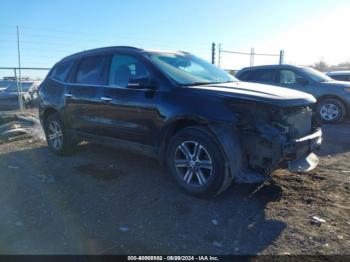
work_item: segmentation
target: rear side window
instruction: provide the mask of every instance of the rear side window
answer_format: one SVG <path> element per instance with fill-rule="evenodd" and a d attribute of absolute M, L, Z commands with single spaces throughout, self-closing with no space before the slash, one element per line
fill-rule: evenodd
<path fill-rule="evenodd" d="M 276 78 L 276 74 L 275 70 L 271 69 L 263 69 L 259 70 L 253 70 L 244 72 L 240 77 L 241 80 L 246 81 L 266 82 L 275 82 Z"/>
<path fill-rule="evenodd" d="M 65 81 L 69 73 L 71 68 L 72 68 L 73 62 L 71 61 L 72 62 L 67 62 L 61 63 L 56 65 L 51 75 L 52 78 L 63 82 Z"/>
<path fill-rule="evenodd" d="M 246 71 L 242 73 L 239 77 L 239 79 L 243 81 L 248 80 L 252 80 L 253 76 L 252 78 L 254 72 L 252 71 Z"/>
<path fill-rule="evenodd" d="M 108 57 L 106 56 L 96 56 L 92 57 L 88 57 L 83 59 L 80 64 L 76 73 L 76 75 L 75 82 L 81 84 L 86 84 L 101 85 L 105 84 L 106 80 L 106 74 L 108 63 Z"/>
<path fill-rule="evenodd" d="M 253 81 L 264 82 L 275 82 L 275 70 L 268 69 L 264 70 L 259 70 L 255 71 L 255 74 L 253 74 L 252 79 Z"/>

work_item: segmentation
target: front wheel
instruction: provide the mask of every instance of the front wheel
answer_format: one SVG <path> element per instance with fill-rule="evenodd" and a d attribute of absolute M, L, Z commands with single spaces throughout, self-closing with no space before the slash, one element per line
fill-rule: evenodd
<path fill-rule="evenodd" d="M 342 102 L 336 99 L 332 98 L 328 98 L 320 101 L 317 106 L 317 111 L 319 119 L 324 123 L 339 123 L 343 121 L 345 117 L 346 113 L 346 110 Z"/>
<path fill-rule="evenodd" d="M 225 182 L 225 159 L 215 139 L 206 129 L 199 127 L 189 127 L 178 132 L 170 141 L 167 152 L 167 165 L 168 169 L 180 187 L 186 192 L 199 197 L 211 197 L 217 195 L 221 190 Z"/>

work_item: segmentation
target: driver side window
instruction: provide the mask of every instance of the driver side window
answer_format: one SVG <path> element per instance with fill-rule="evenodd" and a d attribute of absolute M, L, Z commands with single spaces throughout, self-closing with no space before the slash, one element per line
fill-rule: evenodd
<path fill-rule="evenodd" d="M 299 83 L 302 81 L 299 81 L 304 79 L 304 78 L 298 74 L 293 71 L 289 70 L 281 70 L 280 73 L 280 84 L 288 84 L 286 85 Z"/>
<path fill-rule="evenodd" d="M 145 79 L 150 77 L 149 71 L 147 69 L 144 64 L 134 57 L 127 55 L 114 55 L 111 63 L 109 75 L 109 86 L 116 87 L 126 88 L 133 85 L 136 85 L 139 80 Z"/>

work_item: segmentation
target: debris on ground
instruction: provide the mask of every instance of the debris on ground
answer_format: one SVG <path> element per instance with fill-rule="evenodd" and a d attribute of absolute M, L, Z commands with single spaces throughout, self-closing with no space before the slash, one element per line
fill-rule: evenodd
<path fill-rule="evenodd" d="M 314 225 L 321 226 L 321 224 L 326 222 L 327 221 L 323 219 L 318 217 L 319 216 L 313 216 L 310 221 L 310 223 Z"/>
<path fill-rule="evenodd" d="M 45 140 L 44 132 L 42 130 L 39 119 L 35 115 L 31 113 L 6 112 L 2 112 L 0 115 L 0 143 L 11 142 L 22 140 L 30 138 L 37 140 Z"/>

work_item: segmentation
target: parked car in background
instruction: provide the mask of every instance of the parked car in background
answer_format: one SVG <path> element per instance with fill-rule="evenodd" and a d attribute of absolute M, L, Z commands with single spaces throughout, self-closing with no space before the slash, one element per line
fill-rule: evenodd
<path fill-rule="evenodd" d="M 330 77 L 335 80 L 342 81 L 350 81 L 350 71 L 333 71 L 325 73 Z"/>
<path fill-rule="evenodd" d="M 236 73 L 236 77 L 242 81 L 268 84 L 306 92 L 316 97 L 317 101 L 315 111 L 322 122 L 327 123 L 337 123 L 342 122 L 345 118 L 349 116 L 350 110 L 350 83 L 341 81 L 337 81 L 322 73 L 314 69 L 309 67 L 289 65 L 267 65 L 265 66 L 260 66 L 245 68 Z M 266 89 L 262 89 L 261 92 L 270 92 Z"/>
<path fill-rule="evenodd" d="M 182 189 L 196 196 L 214 196 L 224 191 L 233 182 L 261 182 L 270 178 L 271 172 L 277 168 L 288 168 L 293 171 L 305 171 L 313 169 L 318 163 L 318 158 L 313 152 L 322 142 L 322 133 L 313 118 L 311 109 L 316 101 L 314 97 L 306 93 L 272 86 L 240 82 L 232 76 L 211 64 L 188 53 L 182 52 L 151 51 L 131 47 L 112 47 L 86 51 L 64 58 L 54 66 L 39 88 L 39 114 L 47 139 L 49 148 L 56 154 L 66 154 L 80 139 L 140 152 L 156 158 L 161 163 L 167 166 L 169 172 Z"/>
<path fill-rule="evenodd" d="M 19 109 L 19 94 L 17 84 L 17 82 L 13 80 L 0 80 L 0 111 L 14 110 Z M 40 83 L 39 81 L 21 81 L 20 86 L 21 84 L 21 95 L 24 108 L 31 108 L 37 106 L 37 90 Z"/>

